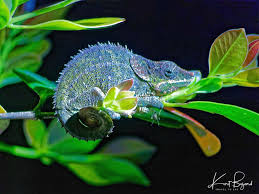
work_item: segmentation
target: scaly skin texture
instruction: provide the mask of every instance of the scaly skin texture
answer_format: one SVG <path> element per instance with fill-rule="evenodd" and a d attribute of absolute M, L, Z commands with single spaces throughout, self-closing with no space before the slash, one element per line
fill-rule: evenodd
<path fill-rule="evenodd" d="M 128 79 L 134 79 L 134 84 L 130 90 L 135 91 L 135 94 L 138 98 L 138 106 L 152 106 L 161 107 L 161 103 L 159 104 L 159 96 L 167 94 L 191 83 L 196 75 L 192 72 L 186 71 L 180 68 L 172 62 L 165 61 L 159 62 L 155 62 L 134 54 L 126 48 L 119 45 L 109 43 L 107 44 L 98 44 L 83 50 L 73 58 L 69 63 L 65 65 L 65 69 L 61 73 L 54 97 L 54 107 L 59 119 L 62 123 L 64 125 L 70 117 L 79 111 L 82 107 L 96 106 L 100 97 L 93 95 L 92 89 L 95 87 L 99 87 L 104 94 L 111 88 Z"/>

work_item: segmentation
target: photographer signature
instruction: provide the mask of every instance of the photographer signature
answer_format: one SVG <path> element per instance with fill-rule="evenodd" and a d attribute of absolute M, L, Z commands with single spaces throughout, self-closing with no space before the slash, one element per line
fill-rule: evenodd
<path fill-rule="evenodd" d="M 207 187 L 212 189 L 213 190 L 215 186 L 215 185 L 219 185 L 228 186 L 228 188 L 230 188 L 244 190 L 245 186 L 252 186 L 253 182 L 254 181 L 246 182 L 240 182 L 245 178 L 246 174 L 241 171 L 238 171 L 234 173 L 233 180 L 231 180 L 224 182 L 218 182 L 227 174 L 225 173 L 221 175 L 222 176 L 217 177 L 217 172 L 215 172 L 213 179 L 212 184 L 209 184 Z"/>

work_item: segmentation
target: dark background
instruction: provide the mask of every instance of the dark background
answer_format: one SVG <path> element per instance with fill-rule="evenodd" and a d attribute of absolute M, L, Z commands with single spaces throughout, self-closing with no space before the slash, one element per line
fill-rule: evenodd
<path fill-rule="evenodd" d="M 151 186 L 147 188 L 130 184 L 122 184 L 103 187 L 94 187 L 86 184 L 60 165 L 56 164 L 45 166 L 38 161 L 19 158 L 2 153 L 0 153 L 0 194 L 69 194 L 73 193 L 80 194 L 106 194 L 110 193 L 137 194 L 212 193 L 206 186 L 211 183 L 215 171 L 220 174 L 227 173 L 227 177 L 231 178 L 234 172 L 239 170 L 245 172 L 247 182 L 253 179 L 253 187 L 248 187 L 242 192 L 234 193 L 259 193 L 259 144 L 258 137 L 244 128 L 220 116 L 192 110 L 184 110 L 203 124 L 220 138 L 222 145 L 222 149 L 216 156 L 208 158 L 203 155 L 193 138 L 186 129 L 180 130 L 170 129 L 156 126 L 137 120 L 124 120 L 117 122 L 114 133 L 105 142 L 117 137 L 126 135 L 137 136 L 157 146 L 158 150 L 152 160 L 142 167 L 145 172 L 152 182 Z M 126 45 L 136 53 L 154 60 L 172 60 L 185 69 L 199 69 L 205 77 L 208 71 L 208 55 L 210 46 L 215 38 L 226 30 L 243 27 L 247 33 L 259 33 L 259 3 L 254 0 L 215 0 L 199 1 L 183 0 L 179 1 L 159 0 L 104 0 L 96 1 L 77 2 L 66 17 L 74 20 L 82 18 L 109 16 L 117 16 L 126 18 L 126 22 L 112 28 L 93 31 L 63 32 L 53 32 L 49 37 L 54 45 L 49 55 L 45 58 L 44 63 L 39 73 L 53 81 L 57 79 L 64 64 L 70 60 L 70 56 L 76 54 L 78 50 L 99 42 L 118 42 L 122 45 Z M 216 93 L 198 96 L 196 100 L 207 100 L 232 104 L 259 112 L 259 94 L 256 88 L 233 87 L 223 89 Z M 0 96 L 1 104 L 9 111 L 31 110 L 37 104 L 37 96 L 23 84 L 19 84 L 1 89 Z M 22 121 L 13 121 L 7 132 L 1 136 L 0 140 L 8 143 L 26 146 L 22 130 Z M 45 5 L 53 1 L 40 0 L 36 6 Z M 49 102 L 47 109 L 53 105 Z M 227 191 L 221 193 L 231 193 Z"/>

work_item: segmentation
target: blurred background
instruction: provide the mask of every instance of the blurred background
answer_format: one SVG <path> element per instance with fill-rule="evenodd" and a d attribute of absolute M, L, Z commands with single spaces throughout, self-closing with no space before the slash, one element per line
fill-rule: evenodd
<path fill-rule="evenodd" d="M 193 110 L 183 110 L 192 116 L 203 124 L 220 138 L 222 145 L 222 149 L 217 155 L 210 158 L 205 157 L 189 132 L 185 129 L 179 130 L 160 127 L 143 121 L 123 119 L 115 123 L 116 127 L 111 136 L 103 141 L 100 146 L 114 138 L 127 135 L 139 137 L 156 146 L 158 151 L 149 163 L 141 166 L 151 181 L 151 186 L 147 188 L 131 184 L 122 184 L 103 187 L 94 187 L 88 185 L 64 168 L 56 163 L 50 166 L 45 166 L 38 161 L 19 158 L 0 152 L 0 194 L 69 194 L 73 193 L 80 194 L 106 194 L 110 193 L 137 194 L 149 194 L 214 193 L 206 186 L 211 183 L 215 172 L 222 174 L 227 173 L 230 178 L 237 170 L 245 173 L 247 181 L 253 180 L 253 186 L 245 189 L 243 193 L 259 193 L 259 144 L 258 137 L 244 128 L 223 117 Z M 184 0 L 180 1 L 158 0 L 91 0 L 76 3 L 70 11 L 66 18 L 73 20 L 106 16 L 126 17 L 126 22 L 111 28 L 93 31 L 53 32 L 48 36 L 52 41 L 53 47 L 50 53 L 44 60 L 43 65 L 38 73 L 53 81 L 57 80 L 59 73 L 63 68 L 64 64 L 70 60 L 70 56 L 77 54 L 78 50 L 100 42 L 118 42 L 122 45 L 126 45 L 136 53 L 153 60 L 169 60 L 175 62 L 184 69 L 192 70 L 196 69 L 201 71 L 204 77 L 208 73 L 208 56 L 210 47 L 216 37 L 227 30 L 241 27 L 246 29 L 247 34 L 255 33 L 259 34 L 259 2 L 255 0 L 208 0 L 200 1 Z M 195 100 L 206 100 L 237 105 L 254 111 L 259 112 L 259 93 L 257 88 L 234 87 L 223 89 L 216 93 L 197 96 Z M 21 83 L 0 89 L 0 101 L 7 111 L 14 111 L 31 110 L 37 103 L 38 98 L 26 85 Z M 0 136 L 1 141 L 12 144 L 27 146 L 23 133 L 21 121 L 12 121 L 7 133 Z M 49 0 L 38 0 L 35 7 L 42 7 L 54 2 Z M 51 99 L 47 103 L 46 110 L 51 110 L 52 104 Z M 231 193 L 227 191 L 215 191 L 215 193 Z"/>

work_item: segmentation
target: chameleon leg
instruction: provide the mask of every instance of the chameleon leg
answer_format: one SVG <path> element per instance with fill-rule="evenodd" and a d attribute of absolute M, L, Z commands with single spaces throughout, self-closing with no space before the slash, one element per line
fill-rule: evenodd
<path fill-rule="evenodd" d="M 100 88 L 96 87 L 93 87 L 91 92 L 92 92 L 93 95 L 98 97 L 99 100 L 103 101 L 105 97 L 105 95 Z M 105 109 L 107 110 L 105 110 L 107 114 L 110 114 L 108 115 L 112 118 L 111 119 L 115 120 L 119 120 L 121 118 L 120 114 L 115 112 L 111 110 Z"/>
<path fill-rule="evenodd" d="M 92 92 L 93 95 L 99 97 L 99 99 L 103 101 L 105 97 L 105 95 L 100 88 L 96 87 L 93 87 L 91 92 Z"/>
<path fill-rule="evenodd" d="M 120 114 L 108 109 L 105 109 L 105 111 L 108 115 L 109 113 L 109 116 L 112 118 L 110 119 L 116 120 L 120 120 L 121 117 Z"/>
<path fill-rule="evenodd" d="M 143 97 L 139 97 L 138 100 L 138 107 L 155 107 L 161 109 L 163 109 L 164 105 L 163 104 L 159 99 L 159 97 L 155 96 L 147 96 Z"/>

